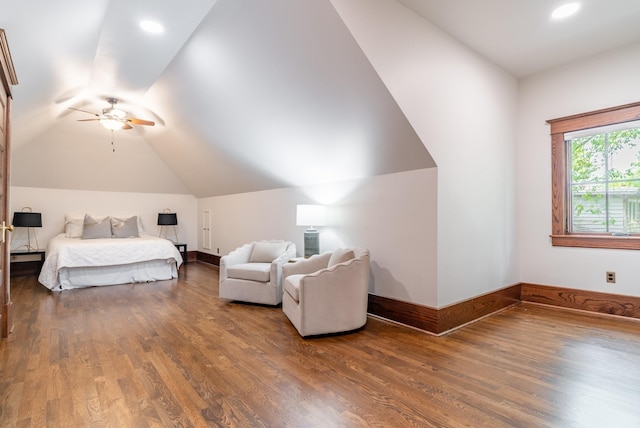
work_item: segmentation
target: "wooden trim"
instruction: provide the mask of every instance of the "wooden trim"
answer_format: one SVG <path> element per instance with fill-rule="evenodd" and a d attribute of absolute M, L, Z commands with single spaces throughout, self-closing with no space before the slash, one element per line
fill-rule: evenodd
<path fill-rule="evenodd" d="M 498 290 L 455 304 L 444 307 L 438 310 L 438 333 L 442 333 L 456 328 L 504 309 L 520 302 L 520 296 L 521 292 L 520 285 L 518 284 Z"/>
<path fill-rule="evenodd" d="M 0 66 L 2 70 L 1 76 L 3 85 L 8 96 L 12 95 L 11 86 L 18 84 L 17 76 L 14 67 L 6 36 L 5 30 L 0 28 Z"/>
<path fill-rule="evenodd" d="M 197 261 L 198 257 L 198 253 L 199 252 L 191 250 L 193 251 L 187 251 L 187 262 L 192 262 Z"/>
<path fill-rule="evenodd" d="M 438 316 L 437 309 L 417 304 L 375 295 L 369 293 L 368 306 L 367 311 L 371 314 L 433 333 L 438 333 Z"/>
<path fill-rule="evenodd" d="M 525 283 L 521 283 L 521 300 L 524 302 L 529 302 L 555 306 L 583 311 L 622 316 L 640 319 L 640 297 L 636 297 L 577 289 L 573 289 L 540 285 Z"/>
<path fill-rule="evenodd" d="M 439 309 L 370 294 L 369 298 L 368 311 L 371 314 L 436 334 L 441 334 L 469 323 L 520 302 L 520 285 L 517 284 Z"/>
<path fill-rule="evenodd" d="M 0 180 L 2 184 L 0 192 L 2 196 L 0 206 L 0 220 L 9 222 L 11 163 L 11 127 L 12 97 L 11 86 L 18 83 L 4 29 L 0 29 L 0 81 L 2 85 L 2 99 L 5 100 L 4 110 L 0 119 L 3 124 L 3 138 L 0 143 L 2 179 Z M 12 313 L 12 306 L 10 288 L 10 244 L 6 242 L 0 246 L 2 250 L 0 257 L 0 302 L 2 306 L 0 320 L 0 337 L 5 338 L 10 334 L 13 328 Z"/>
<path fill-rule="evenodd" d="M 568 203 L 567 174 L 567 157 L 564 133 L 568 132 L 608 125 L 627 122 L 640 119 L 640 102 L 630 104 L 594 111 L 546 121 L 551 125 L 552 199 L 552 223 L 551 244 L 554 246 L 636 250 L 640 249 L 640 236 L 636 235 L 628 236 L 622 236 L 570 233 L 566 223 L 570 207 Z"/>
<path fill-rule="evenodd" d="M 600 235 L 576 235 L 570 234 L 564 235 L 551 235 L 552 245 L 555 246 L 574 247 L 593 248 L 616 249 L 640 250 L 640 236 L 622 236 Z"/>
<path fill-rule="evenodd" d="M 640 297 L 622 295 L 525 283 L 521 283 L 445 307 L 437 309 L 417 304 L 369 294 L 368 312 L 373 315 L 439 335 L 487 316 L 520 302 L 536 303 L 576 310 L 640 319 Z"/>
<path fill-rule="evenodd" d="M 198 251 L 196 260 L 202 262 L 211 264 L 219 267 L 220 265 L 220 260 L 221 256 L 202 252 Z"/>
<path fill-rule="evenodd" d="M 578 114 L 550 120 L 546 121 L 551 125 L 551 134 L 562 134 L 567 132 L 613 124 L 627 122 L 640 119 L 640 102 Z"/>
<path fill-rule="evenodd" d="M 566 187 L 564 186 L 566 174 L 566 157 L 564 139 L 563 134 L 554 134 L 552 137 L 552 146 L 551 150 L 552 154 L 552 231 L 553 235 L 561 235 L 565 233 L 566 191 Z"/>
<path fill-rule="evenodd" d="M 2 338 L 7 338 L 12 332 L 14 327 L 13 320 L 13 302 L 11 301 L 2 305 L 2 313 L 0 314 L 1 328 L 0 334 Z"/>

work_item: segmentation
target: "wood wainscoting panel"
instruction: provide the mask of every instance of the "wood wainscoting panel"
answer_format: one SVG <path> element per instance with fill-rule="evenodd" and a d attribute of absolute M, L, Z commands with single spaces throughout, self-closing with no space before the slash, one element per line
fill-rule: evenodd
<path fill-rule="evenodd" d="M 439 309 L 370 294 L 369 298 L 368 311 L 371 314 L 436 334 L 441 334 L 511 306 L 520 302 L 520 283 L 499 290 Z"/>
<path fill-rule="evenodd" d="M 380 296 L 369 294 L 368 305 L 368 313 L 390 320 L 426 331 L 433 333 L 437 333 L 438 317 L 437 309 L 429 307 Z"/>
<path fill-rule="evenodd" d="M 193 262 L 198 260 L 198 251 L 187 251 L 187 261 L 189 262 Z"/>
<path fill-rule="evenodd" d="M 521 300 L 527 302 L 537 303 L 585 311 L 636 318 L 640 319 L 640 297 L 628 296 L 583 290 L 540 285 L 525 283 L 521 283 Z"/>
<path fill-rule="evenodd" d="M 220 260 L 221 256 L 216 255 L 202 252 L 198 251 L 197 254 L 197 260 L 206 263 L 214 265 L 219 267 L 220 265 Z"/>
<path fill-rule="evenodd" d="M 484 317 L 493 313 L 497 312 L 520 302 L 521 297 L 521 287 L 519 283 L 508 287 L 485 294 L 462 302 L 444 307 L 438 310 L 438 334 L 443 333 Z"/>

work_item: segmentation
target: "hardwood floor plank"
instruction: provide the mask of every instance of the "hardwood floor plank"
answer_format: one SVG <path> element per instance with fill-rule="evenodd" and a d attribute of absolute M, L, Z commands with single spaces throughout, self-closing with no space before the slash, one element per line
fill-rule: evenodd
<path fill-rule="evenodd" d="M 370 317 L 365 328 L 350 334 L 302 339 L 279 308 L 223 301 L 217 298 L 218 270 L 196 261 L 180 269 L 179 279 L 141 284 L 131 284 L 52 293 L 29 276 L 12 279 L 15 329 L 9 339 L 0 343 L 0 427 L 101 427 L 116 426 L 347 427 L 570 426 L 640 426 L 640 321 L 581 313 L 527 303 L 508 309 L 440 337 Z"/>

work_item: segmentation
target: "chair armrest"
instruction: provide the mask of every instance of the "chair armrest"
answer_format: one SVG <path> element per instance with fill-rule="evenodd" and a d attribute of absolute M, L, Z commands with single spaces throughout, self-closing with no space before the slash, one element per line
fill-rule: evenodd
<path fill-rule="evenodd" d="M 276 288 L 276 292 L 281 295 L 282 293 L 283 267 L 287 265 L 290 259 L 294 258 L 296 254 L 296 249 L 295 244 L 291 242 L 288 246 L 285 252 L 271 263 L 270 274 L 270 281 Z"/>
<path fill-rule="evenodd" d="M 227 278 L 227 267 L 243 263 L 247 263 L 250 258 L 253 245 L 254 244 L 250 243 L 242 246 L 232 251 L 228 254 L 220 258 L 219 275 L 221 282 Z"/>
<path fill-rule="evenodd" d="M 301 278 L 299 293 L 300 312 L 302 316 L 302 325 L 309 327 L 320 323 L 327 327 L 332 326 L 337 329 L 347 326 L 351 328 L 357 328 L 366 322 L 368 299 L 370 268 L 369 257 L 365 256 L 332 266 Z"/>
<path fill-rule="evenodd" d="M 331 252 L 327 252 L 319 255 L 314 255 L 307 259 L 301 259 L 283 266 L 283 279 L 290 275 L 301 274 L 310 274 L 325 268 L 327 267 L 329 260 L 331 256 Z"/>

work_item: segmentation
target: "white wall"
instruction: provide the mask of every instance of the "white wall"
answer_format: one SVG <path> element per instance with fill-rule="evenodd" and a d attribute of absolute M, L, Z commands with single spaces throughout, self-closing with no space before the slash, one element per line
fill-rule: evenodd
<path fill-rule="evenodd" d="M 146 233 L 152 235 L 158 235 L 157 214 L 167 208 L 177 213 L 178 221 L 178 237 L 181 242 L 186 242 L 189 250 L 195 250 L 197 243 L 197 199 L 191 195 L 173 194 L 139 193 L 111 192 L 53 189 L 22 187 L 11 187 L 11 213 L 19 211 L 24 207 L 31 207 L 33 211 L 42 213 L 43 227 L 36 229 L 37 237 L 41 248 L 46 249 L 49 240 L 54 236 L 64 231 L 65 214 L 123 215 L 136 214 L 140 215 Z M 26 234 L 24 229 L 17 228 L 13 235 L 11 248 L 26 244 Z M 174 235 L 170 234 L 169 239 Z"/>
<path fill-rule="evenodd" d="M 12 134 L 12 159 L 11 182 L 13 186 L 24 187 L 80 190 L 112 192 L 125 192 L 172 194 L 187 194 L 191 193 L 162 159 L 149 145 L 145 138 L 149 131 L 141 129 L 111 133 L 95 122 L 78 122 L 74 120 L 66 123 L 59 123 L 31 140 L 25 142 L 23 134 L 16 132 Z"/>
<path fill-rule="evenodd" d="M 640 251 L 552 247 L 549 238 L 551 231 L 551 143 L 546 120 L 640 101 L 640 44 L 630 46 L 523 79 L 520 85 L 519 125 L 518 140 L 518 227 L 521 280 L 525 282 L 636 296 L 640 296 Z M 605 282 L 605 271 L 615 271 L 617 283 L 613 285 Z"/>
<path fill-rule="evenodd" d="M 210 209 L 212 217 L 212 253 L 225 254 L 245 243 L 263 239 L 283 239 L 295 242 L 298 254 L 302 255 L 304 251 L 303 235 L 305 227 L 296 226 L 296 204 L 321 203 L 328 206 L 329 226 L 320 228 L 320 252 L 328 251 L 341 247 L 365 247 L 371 251 L 372 285 L 370 292 L 378 295 L 435 307 L 437 302 L 436 287 L 436 196 L 437 174 L 434 168 L 378 176 L 323 185 L 280 189 L 206 198 L 198 200 L 199 228 L 202 229 L 202 212 Z M 202 239 L 200 235 L 198 248 L 202 251 Z"/>
<path fill-rule="evenodd" d="M 515 206 L 515 129 L 517 98 L 517 80 L 459 43 L 421 17 L 392 0 L 331 0 L 359 44 L 407 117 L 438 166 L 438 215 L 437 238 L 438 253 L 437 308 L 510 285 L 518 281 L 517 272 Z"/>

